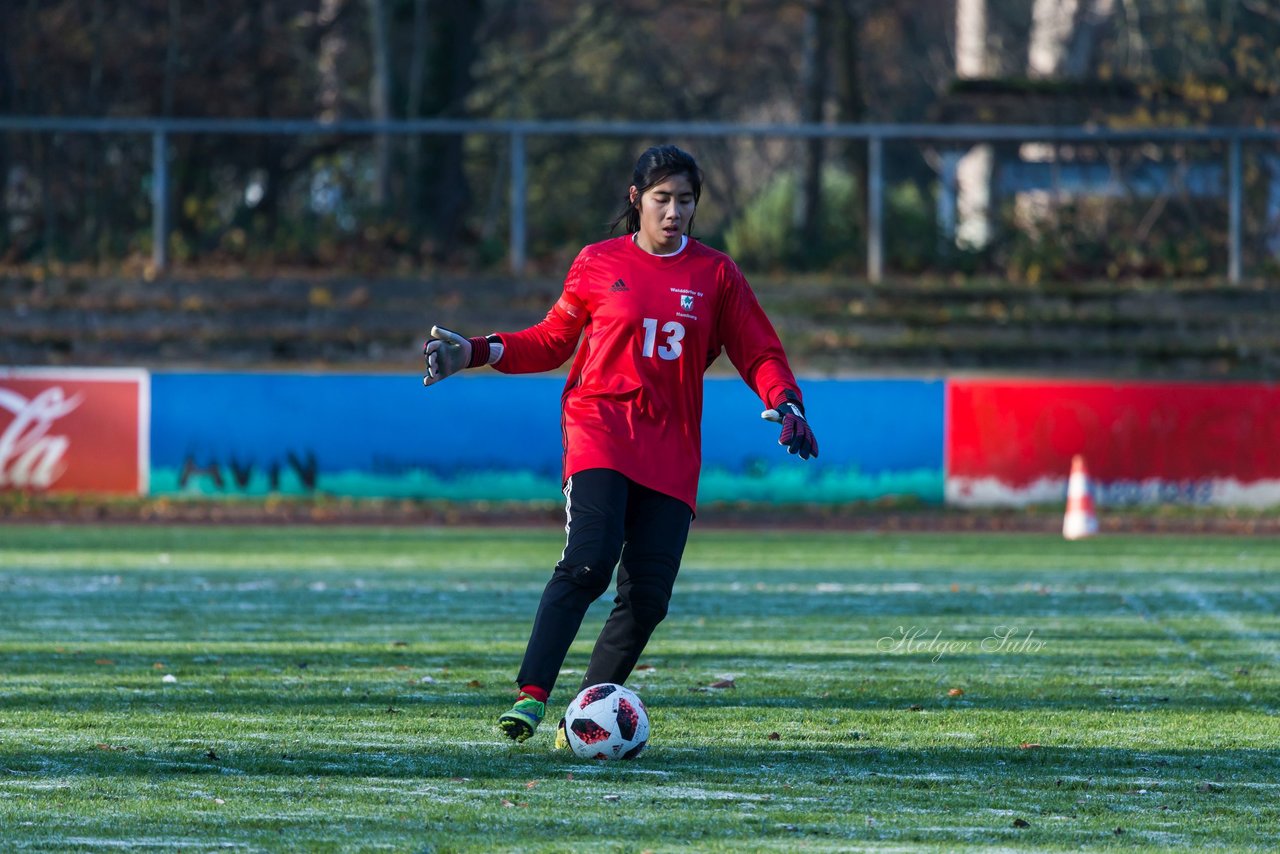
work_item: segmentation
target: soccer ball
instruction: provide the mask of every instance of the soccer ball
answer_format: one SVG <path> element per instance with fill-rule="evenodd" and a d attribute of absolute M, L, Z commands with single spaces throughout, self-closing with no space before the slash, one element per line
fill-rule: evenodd
<path fill-rule="evenodd" d="M 569 705 L 565 713 L 565 734 L 570 747 L 577 756 L 586 759 L 634 759 L 642 752 L 649 738 L 649 723 L 646 709 L 637 694 L 621 685 L 610 683 L 601 683 L 584 689 Z"/>

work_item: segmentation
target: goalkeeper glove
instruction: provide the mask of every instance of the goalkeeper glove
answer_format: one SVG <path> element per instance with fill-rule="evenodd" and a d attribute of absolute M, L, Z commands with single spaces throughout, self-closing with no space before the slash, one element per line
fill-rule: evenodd
<path fill-rule="evenodd" d="M 424 346 L 424 355 L 426 366 L 426 374 L 423 380 L 423 386 L 430 386 L 464 369 L 488 364 L 491 351 L 491 343 L 486 337 L 466 338 L 450 330 L 437 326 L 432 326 L 431 337 Z"/>
<path fill-rule="evenodd" d="M 818 445 L 814 434 L 806 419 L 798 396 L 795 392 L 788 390 L 781 401 L 773 409 L 765 410 L 760 417 L 783 425 L 778 443 L 787 447 L 790 454 L 798 454 L 803 460 L 818 456 Z"/>

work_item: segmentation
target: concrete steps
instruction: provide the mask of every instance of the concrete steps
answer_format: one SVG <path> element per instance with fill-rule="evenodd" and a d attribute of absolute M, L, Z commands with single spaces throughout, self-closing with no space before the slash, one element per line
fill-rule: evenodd
<path fill-rule="evenodd" d="M 875 286 L 857 281 L 795 280 L 753 276 L 753 286 L 779 330 L 797 369 L 808 374 L 981 372 L 1193 379 L 1275 379 L 1280 376 L 1280 290 L 1259 281 L 1240 286 L 1201 282 L 1098 282 L 1028 286 L 985 281 L 957 283 L 906 279 Z M 364 279 L 310 274 L 267 278 L 182 276 L 168 279 L 0 276 L 0 362 L 10 365 L 129 365 L 159 368 L 418 370 L 422 341 L 433 321 L 472 334 L 525 327 L 541 318 L 559 293 L 560 281 L 457 277 Z M 725 374 L 733 370 L 723 358 L 713 370 Z"/>

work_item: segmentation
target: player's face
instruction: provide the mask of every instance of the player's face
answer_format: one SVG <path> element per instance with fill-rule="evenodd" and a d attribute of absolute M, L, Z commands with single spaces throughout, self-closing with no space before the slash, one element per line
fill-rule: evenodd
<path fill-rule="evenodd" d="M 638 194 L 635 185 L 630 188 L 632 203 L 638 205 L 640 228 L 636 241 L 640 248 L 655 254 L 668 254 L 679 250 L 682 235 L 686 232 L 695 211 L 695 200 L 693 188 L 688 176 L 679 174 L 653 185 L 642 194 Z"/>

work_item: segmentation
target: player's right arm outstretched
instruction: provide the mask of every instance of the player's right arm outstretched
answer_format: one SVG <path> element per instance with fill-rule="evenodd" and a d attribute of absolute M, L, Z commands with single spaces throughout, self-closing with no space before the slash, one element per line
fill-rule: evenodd
<path fill-rule="evenodd" d="M 424 346 L 425 374 L 422 385 L 430 386 L 464 369 L 492 363 L 501 356 L 501 344 L 493 341 L 491 337 L 466 338 L 457 333 L 439 326 L 433 326 L 428 340 Z"/>
<path fill-rule="evenodd" d="M 484 337 L 467 338 L 443 327 L 433 326 L 430 338 L 424 347 L 426 370 L 423 386 L 430 386 L 464 369 L 490 365 L 505 373 L 531 373 L 552 370 L 564 364 L 573 353 L 589 317 L 587 309 L 575 292 L 586 265 L 586 249 L 575 261 L 566 279 L 564 291 L 542 321 L 529 328 L 516 332 L 495 333 Z"/>
<path fill-rule="evenodd" d="M 497 333 L 484 337 L 467 338 L 443 327 L 433 326 L 430 339 L 424 345 L 425 373 L 423 384 L 428 387 L 464 369 L 490 365 L 503 373 L 532 373 L 552 370 L 562 365 L 573 353 L 586 319 L 585 313 L 562 296 L 542 322 L 519 332 Z"/>

